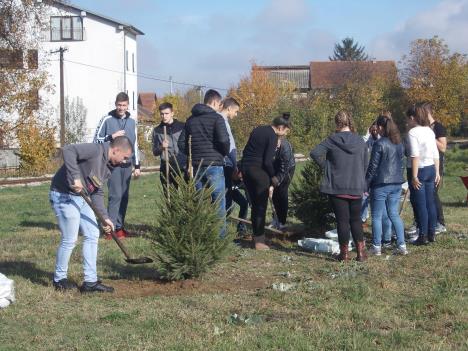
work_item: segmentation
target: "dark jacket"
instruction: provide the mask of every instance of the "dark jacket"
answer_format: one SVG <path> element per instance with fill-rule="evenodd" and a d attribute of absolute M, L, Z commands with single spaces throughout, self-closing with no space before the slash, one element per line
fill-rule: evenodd
<path fill-rule="evenodd" d="M 133 146 L 134 152 L 132 156 L 132 162 L 135 168 L 140 168 L 140 162 L 138 152 L 138 148 L 137 125 L 136 121 L 130 117 L 130 113 L 127 111 L 125 117 L 121 118 L 121 117 L 117 115 L 115 108 L 100 120 L 96 130 L 93 142 L 96 143 L 103 143 L 112 141 L 112 134 L 120 130 L 124 130 L 126 135 L 129 139 Z"/>
<path fill-rule="evenodd" d="M 272 179 L 273 184 L 276 186 L 280 184 L 284 181 L 290 182 L 294 173 L 295 165 L 294 153 L 293 149 L 291 145 L 287 139 L 282 139 L 280 147 L 277 149 L 275 157 L 274 165 L 275 171 L 275 175 Z"/>
<path fill-rule="evenodd" d="M 168 149 L 169 163 L 175 170 L 180 169 L 182 170 L 186 168 L 186 157 L 184 153 L 179 150 L 179 143 L 185 143 L 185 123 L 174 120 L 172 124 L 167 124 L 161 123 L 153 129 L 152 138 L 152 149 L 154 156 L 160 156 L 162 165 L 167 162 L 165 153 L 163 152 L 162 143 L 164 139 L 164 127 L 166 127 L 167 139 L 169 144 Z"/>
<path fill-rule="evenodd" d="M 367 167 L 367 148 L 365 143 L 359 135 L 351 132 L 338 132 L 333 134 L 318 145 L 311 151 L 310 156 L 324 171 L 324 173 L 320 187 L 320 191 L 326 194 L 337 195 L 348 195 L 361 196 L 367 189 L 367 185 L 365 179 L 365 175 Z"/>
<path fill-rule="evenodd" d="M 109 152 L 109 143 L 100 144 L 90 143 L 73 144 L 63 147 L 62 151 L 64 164 L 60 168 L 53 177 L 50 189 L 61 193 L 68 193 L 76 195 L 71 188 L 75 179 L 80 179 L 83 185 L 89 192 L 93 201 L 101 214 L 108 218 L 107 210 L 104 205 L 103 192 L 103 186 L 110 177 L 113 169 L 112 165 L 110 165 L 108 156 Z M 97 189 L 94 182 L 90 182 L 94 176 L 103 185 Z"/>
<path fill-rule="evenodd" d="M 386 137 L 382 137 L 374 143 L 371 154 L 366 176 L 366 180 L 369 187 L 373 187 L 382 184 L 400 184 L 404 183 L 403 173 L 404 165 L 404 147 L 402 143 L 398 144 L 394 144 Z"/>
<path fill-rule="evenodd" d="M 189 137 L 191 137 L 192 164 L 194 168 L 201 166 L 224 166 L 224 156 L 228 155 L 230 146 L 229 137 L 223 117 L 210 107 L 203 104 L 196 104 L 192 109 L 192 114 L 187 120 L 185 124 L 185 143 L 179 143 L 179 146 L 187 156 L 189 150 L 188 145 Z"/>
<path fill-rule="evenodd" d="M 273 163 L 277 144 L 277 138 L 278 138 L 273 129 L 270 125 L 256 127 L 249 136 L 249 139 L 243 151 L 242 167 L 246 167 L 253 166 L 262 168 L 271 178 L 275 175 L 275 171 Z"/>

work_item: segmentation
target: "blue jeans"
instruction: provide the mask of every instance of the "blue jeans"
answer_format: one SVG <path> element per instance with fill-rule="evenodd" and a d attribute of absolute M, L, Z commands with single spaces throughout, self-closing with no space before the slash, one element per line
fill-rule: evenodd
<path fill-rule="evenodd" d="M 382 218 L 383 238 L 383 242 L 391 242 L 392 232 L 392 224 L 386 210 L 382 212 Z M 368 196 L 364 195 L 363 194 L 362 200 L 361 215 L 361 219 L 363 223 L 367 220 L 368 216 L 369 198 L 373 195 L 369 194 Z"/>
<path fill-rule="evenodd" d="M 415 189 L 410 182 L 410 190 L 413 195 L 410 199 L 416 214 L 418 227 L 420 230 L 420 235 L 426 236 L 427 235 L 434 235 L 437 219 L 437 214 L 435 202 L 435 165 L 428 166 L 418 169 L 418 179 L 422 184 L 420 189 Z"/>
<path fill-rule="evenodd" d="M 68 265 L 71 254 L 76 244 L 79 229 L 84 237 L 82 250 L 83 258 L 84 282 L 97 282 L 97 271 L 96 266 L 98 245 L 99 233 L 99 228 L 93 211 L 81 196 L 53 191 L 49 192 L 49 199 L 56 216 L 61 234 L 61 240 L 57 251 L 54 278 L 54 282 L 67 278 Z"/>
<path fill-rule="evenodd" d="M 218 211 L 219 216 L 223 219 L 223 225 L 220 233 L 220 237 L 224 238 L 226 234 L 226 206 L 225 189 L 225 185 L 224 170 L 222 166 L 209 166 L 205 167 L 200 167 L 198 171 L 198 178 L 196 184 L 196 189 L 199 190 L 203 187 L 212 187 L 213 191 L 211 195 L 212 199 L 212 202 L 218 201 L 219 206 Z"/>
<path fill-rule="evenodd" d="M 372 188 L 371 195 L 372 226 L 373 236 L 373 244 L 380 247 L 382 239 L 382 232 L 384 213 L 387 213 L 391 223 L 389 226 L 391 232 L 392 224 L 395 229 L 397 240 L 397 245 L 405 245 L 404 234 L 404 226 L 399 214 L 399 205 L 401 193 L 401 184 L 388 184 L 384 185 L 378 185 Z M 384 225 L 387 226 L 386 231 L 388 231 L 388 222 Z"/>

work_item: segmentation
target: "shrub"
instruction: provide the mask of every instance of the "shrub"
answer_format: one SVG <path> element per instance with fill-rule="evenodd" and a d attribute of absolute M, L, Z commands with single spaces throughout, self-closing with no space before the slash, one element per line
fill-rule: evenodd
<path fill-rule="evenodd" d="M 223 222 L 218 215 L 217 207 L 219 202 L 211 203 L 212 188 L 204 188 L 198 191 L 195 187 L 195 179 L 185 181 L 179 175 L 178 180 L 178 188 L 169 185 L 170 200 L 165 197 L 160 199 L 157 230 L 149 236 L 153 243 L 158 271 L 164 279 L 177 280 L 197 277 L 206 272 L 227 253 L 231 241 L 230 234 L 223 239 L 219 237 Z"/>
<path fill-rule="evenodd" d="M 292 202 L 292 211 L 296 217 L 300 220 L 309 228 L 329 229 L 334 222 L 332 215 L 331 217 L 332 210 L 327 196 L 320 192 L 319 187 L 322 176 L 322 172 L 319 166 L 312 161 L 308 161 L 301 172 L 301 176 L 298 182 L 293 183 L 291 192 Z"/>

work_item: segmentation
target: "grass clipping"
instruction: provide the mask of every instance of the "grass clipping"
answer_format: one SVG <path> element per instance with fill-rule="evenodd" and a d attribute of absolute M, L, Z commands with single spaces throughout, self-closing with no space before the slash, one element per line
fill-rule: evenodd
<path fill-rule="evenodd" d="M 225 256 L 229 248 L 230 236 L 226 236 L 224 239 L 219 236 L 224 222 L 218 215 L 219 200 L 212 203 L 211 198 L 212 188 L 204 188 L 196 190 L 194 178 L 187 181 L 178 176 L 178 187 L 169 186 L 170 199 L 163 197 L 158 205 L 158 226 L 157 231 L 149 235 L 153 245 L 157 269 L 162 278 L 169 280 L 179 280 L 197 277 L 208 271 L 211 267 Z"/>

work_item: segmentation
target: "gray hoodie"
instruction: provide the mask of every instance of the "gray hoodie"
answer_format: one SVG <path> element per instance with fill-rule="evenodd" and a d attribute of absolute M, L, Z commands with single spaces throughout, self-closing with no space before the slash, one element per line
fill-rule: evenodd
<path fill-rule="evenodd" d="M 133 146 L 134 153 L 132 156 L 132 163 L 135 168 L 140 168 L 140 161 L 138 155 L 138 148 L 137 125 L 135 120 L 130 117 L 130 113 L 127 111 L 125 117 L 121 118 L 121 117 L 117 115 L 116 110 L 113 110 L 108 113 L 109 114 L 101 119 L 96 130 L 93 143 L 100 143 L 109 142 L 112 140 L 111 135 L 120 130 L 124 130 L 126 135 L 130 140 Z"/>
<path fill-rule="evenodd" d="M 100 212 L 105 218 L 109 218 L 107 211 L 104 205 L 103 192 L 102 187 L 110 176 L 113 168 L 109 163 L 109 143 L 100 144 L 88 143 L 83 144 L 73 144 L 65 146 L 62 150 L 64 163 L 53 177 L 50 189 L 54 191 L 76 195 L 71 188 L 75 179 L 80 179 L 87 190 L 96 206 Z M 96 188 L 90 179 L 96 177 L 102 185 L 101 187 Z"/>
<path fill-rule="evenodd" d="M 310 156 L 324 171 L 320 189 L 322 193 L 333 195 L 348 195 L 361 196 L 367 189 L 365 178 L 367 167 L 367 148 L 365 143 L 359 135 L 351 132 L 338 132 L 333 134 L 318 145 L 311 151 Z"/>

